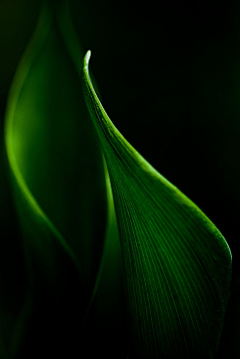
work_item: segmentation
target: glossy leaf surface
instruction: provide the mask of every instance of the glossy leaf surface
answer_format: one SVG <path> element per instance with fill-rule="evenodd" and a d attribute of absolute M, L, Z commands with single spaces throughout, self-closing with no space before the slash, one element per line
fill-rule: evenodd
<path fill-rule="evenodd" d="M 100 139 L 106 160 L 112 187 L 122 251 L 125 288 L 133 347 L 130 357 L 153 358 L 214 358 L 217 351 L 223 323 L 226 306 L 229 295 L 229 287 L 231 275 L 231 252 L 222 234 L 197 206 L 153 168 L 126 140 L 115 127 L 107 115 L 94 90 L 89 76 L 88 67 L 90 52 L 85 57 L 83 73 L 83 87 L 87 104 Z"/>

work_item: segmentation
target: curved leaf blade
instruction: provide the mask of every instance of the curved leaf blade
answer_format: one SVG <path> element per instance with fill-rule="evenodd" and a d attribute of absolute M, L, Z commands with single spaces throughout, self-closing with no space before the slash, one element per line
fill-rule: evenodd
<path fill-rule="evenodd" d="M 24 310 L 20 313 L 14 336 L 16 352 L 20 357 L 28 357 L 34 348 L 39 347 L 39 358 L 48 350 L 48 355 L 67 354 L 74 334 L 81 324 L 95 283 L 103 250 L 106 224 L 106 187 L 102 155 L 99 142 L 84 102 L 76 68 L 67 48 L 63 36 L 65 30 L 64 19 L 65 14 L 60 13 L 59 2 L 44 1 L 42 11 L 37 28 L 19 66 L 11 89 L 6 116 L 5 136 L 8 164 L 12 177 L 14 197 L 22 232 L 26 265 L 28 273 L 26 296 L 30 298 L 30 311 Z M 24 339 L 18 340 L 17 334 L 21 335 L 22 324 L 27 324 Z M 60 340 L 61 346 L 57 346 Z"/>
<path fill-rule="evenodd" d="M 88 67 L 90 52 L 84 58 L 83 79 L 83 87 L 86 101 L 101 142 L 109 173 L 112 186 L 121 244 L 126 295 L 131 326 L 133 349 L 131 357 L 152 358 L 213 358 L 216 354 L 220 338 L 229 291 L 231 275 L 231 253 L 226 241 L 220 232 L 199 208 L 174 186 L 156 171 L 125 139 L 115 127 L 106 113 L 95 92 L 90 79 Z"/>
<path fill-rule="evenodd" d="M 126 309 L 124 297 L 124 292 L 121 267 L 121 251 L 117 224 L 110 181 L 108 172 L 106 167 L 107 200 L 108 198 L 108 215 L 107 230 L 105 240 L 104 250 L 94 289 L 91 297 L 83 324 L 78 333 L 76 333 L 76 338 L 73 344 L 70 357 L 74 358 L 82 354 L 79 345 L 79 339 L 83 340 L 85 350 L 90 358 L 97 356 L 104 356 L 105 359 L 116 358 L 121 359 L 125 357 L 129 347 L 128 333 L 126 329 L 127 320 L 126 315 Z M 111 345 L 108 344 L 110 341 Z"/>

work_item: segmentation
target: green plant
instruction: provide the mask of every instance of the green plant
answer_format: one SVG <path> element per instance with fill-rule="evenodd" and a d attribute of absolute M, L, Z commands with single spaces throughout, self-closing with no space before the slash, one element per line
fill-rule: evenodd
<path fill-rule="evenodd" d="M 84 54 L 78 45 L 65 8 L 45 3 L 37 31 L 21 63 L 12 88 L 6 118 L 6 146 L 15 202 L 23 240 L 20 250 L 23 288 L 11 315 L 5 315 L 7 306 L 2 306 L 2 329 L 0 350 L 2 358 L 28 357 L 35 348 L 39 348 L 34 357 L 42 357 L 47 349 L 49 357 L 56 356 L 56 351 L 70 357 L 92 357 L 95 352 L 94 344 L 99 352 L 111 357 L 117 357 L 117 353 L 108 353 L 106 339 L 114 342 L 118 349 L 118 357 L 169 358 L 212 358 L 216 356 L 228 298 L 231 273 L 231 254 L 225 239 L 208 218 L 185 196 L 149 165 L 115 128 L 103 108 L 94 90 L 88 71 L 89 51 L 81 64 Z M 91 117 L 88 113 L 81 90 L 81 76 L 86 101 Z"/>

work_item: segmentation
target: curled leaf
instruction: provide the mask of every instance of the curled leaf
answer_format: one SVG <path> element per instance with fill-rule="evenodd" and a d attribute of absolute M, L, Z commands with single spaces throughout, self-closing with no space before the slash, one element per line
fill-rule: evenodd
<path fill-rule="evenodd" d="M 83 87 L 86 101 L 101 142 L 111 181 L 120 238 L 123 263 L 123 273 L 133 347 L 130 357 L 145 358 L 213 358 L 217 351 L 228 297 L 231 274 L 231 253 L 226 241 L 220 232 L 199 208 L 174 186 L 155 170 L 127 141 L 115 127 L 106 113 L 95 92 L 90 79 L 88 67 L 90 52 L 84 58 L 83 79 Z"/>
<path fill-rule="evenodd" d="M 27 357 L 33 348 L 39 348 L 38 357 L 44 356 L 47 349 L 49 356 L 58 356 L 56 349 L 59 342 L 61 355 L 67 354 L 72 338 L 84 317 L 98 271 L 103 250 L 106 226 L 106 187 L 102 155 L 99 142 L 86 107 L 74 62 L 65 43 L 67 37 L 71 38 L 71 47 L 75 46 L 73 33 L 69 31 L 67 14 L 58 2 L 44 1 L 37 28 L 18 68 L 10 93 L 6 117 L 5 136 L 8 162 L 13 184 L 14 198 L 22 231 L 25 258 L 28 275 L 28 286 L 26 296 L 30 293 L 31 311 L 21 322 L 28 327 L 21 353 L 22 357 Z"/>

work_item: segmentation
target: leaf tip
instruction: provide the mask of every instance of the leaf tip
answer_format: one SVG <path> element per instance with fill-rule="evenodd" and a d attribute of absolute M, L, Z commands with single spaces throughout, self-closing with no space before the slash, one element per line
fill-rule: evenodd
<path fill-rule="evenodd" d="M 91 57 L 91 50 L 88 50 L 84 58 L 84 68 L 87 69 L 88 69 L 89 61 Z"/>

